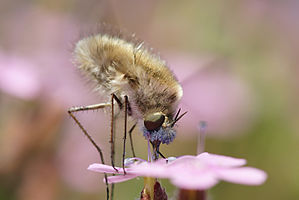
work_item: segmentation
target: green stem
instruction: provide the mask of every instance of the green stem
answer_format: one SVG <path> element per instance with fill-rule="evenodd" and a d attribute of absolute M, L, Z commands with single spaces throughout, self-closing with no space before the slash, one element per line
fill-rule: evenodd
<path fill-rule="evenodd" d="M 154 187 L 157 180 L 156 178 L 148 177 L 144 177 L 144 188 L 142 193 L 143 193 L 147 196 L 148 196 L 150 200 L 154 200 Z"/>
<path fill-rule="evenodd" d="M 157 180 L 156 178 L 146 177 L 144 177 L 144 187 L 141 193 L 141 195 L 140 200 L 167 200 L 168 198 L 164 188 L 163 188 Z"/>

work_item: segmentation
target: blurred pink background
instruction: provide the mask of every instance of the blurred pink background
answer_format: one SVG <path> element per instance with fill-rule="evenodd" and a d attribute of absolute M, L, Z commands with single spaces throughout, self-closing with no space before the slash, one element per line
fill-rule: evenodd
<path fill-rule="evenodd" d="M 102 102 L 104 98 L 93 92 L 93 88 L 71 62 L 72 46 L 81 36 L 95 29 L 98 24 L 106 23 L 135 34 L 165 59 L 183 86 L 184 94 L 180 107 L 189 113 L 178 123 L 178 136 L 172 144 L 162 146 L 162 152 L 167 156 L 176 156 L 196 153 L 198 126 L 199 121 L 208 121 L 206 148 L 208 152 L 246 158 L 250 165 L 265 170 L 269 176 L 269 180 L 260 188 L 239 186 L 226 183 L 221 183 L 210 191 L 211 199 L 297 199 L 299 195 L 299 182 L 298 159 L 289 159 L 298 157 L 299 126 L 298 97 L 298 66 L 299 2 L 293 0 L 283 1 L 231 0 L 223 2 L 211 1 L 200 1 L 189 3 L 178 1 L 121 1 L 117 0 L 109 1 L 19 1 L 1 1 L 0 10 L 0 159 L 0 199 L 101 199 L 105 192 L 102 176 L 86 170 L 89 164 L 100 161 L 97 153 L 72 120 L 67 114 L 67 109 L 73 106 L 94 104 Z M 97 112 L 84 112 L 76 115 L 103 149 L 107 163 L 109 163 L 109 112 L 99 111 Z M 136 180 L 116 185 L 116 199 L 137 199 L 143 182 Z M 134 132 L 135 148 L 139 157 L 146 158 L 146 142 L 137 128 Z M 121 152 L 122 129 L 118 127 L 117 144 L 117 153 Z M 175 194 L 175 187 L 165 181 L 163 183 L 169 193 L 169 198 Z M 120 154 L 117 154 L 117 163 L 120 163 Z"/>

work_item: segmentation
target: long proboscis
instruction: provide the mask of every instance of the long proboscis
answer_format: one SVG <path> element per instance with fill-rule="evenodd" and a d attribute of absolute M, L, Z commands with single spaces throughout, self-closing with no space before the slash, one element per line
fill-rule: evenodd
<path fill-rule="evenodd" d="M 182 108 L 180 108 L 177 113 L 175 117 L 173 123 L 172 121 L 171 127 L 172 127 L 184 116 L 187 112 L 187 111 L 182 114 L 179 116 L 181 109 Z"/>

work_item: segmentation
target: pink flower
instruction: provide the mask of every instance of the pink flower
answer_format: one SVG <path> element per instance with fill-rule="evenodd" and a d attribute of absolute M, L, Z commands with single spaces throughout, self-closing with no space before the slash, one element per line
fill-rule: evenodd
<path fill-rule="evenodd" d="M 37 75 L 34 70 L 34 65 L 26 60 L 19 57 L 15 56 L 6 55 L 0 52 L 0 71 L 1 69 L 0 78 L 0 90 L 5 92 L 9 94 L 26 100 L 30 100 L 36 97 L 40 91 L 40 82 L 38 79 Z"/>
<path fill-rule="evenodd" d="M 130 164 L 126 169 L 126 175 L 123 175 L 124 173 L 122 168 L 118 168 L 118 173 L 110 166 L 99 164 L 93 164 L 88 167 L 89 170 L 103 173 L 122 174 L 118 176 L 112 176 L 108 177 L 108 183 L 118 183 L 132 179 L 138 176 L 162 178 L 168 178 L 173 184 L 182 189 L 201 190 L 206 190 L 216 185 L 221 180 L 227 181 L 232 183 L 250 185 L 260 185 L 266 180 L 267 176 L 264 171 L 250 167 L 243 167 L 246 163 L 246 159 L 240 159 L 221 155 L 211 154 L 206 152 L 195 156 L 186 155 L 167 162 L 163 158 L 153 163 L 146 162 L 142 162 Z"/>

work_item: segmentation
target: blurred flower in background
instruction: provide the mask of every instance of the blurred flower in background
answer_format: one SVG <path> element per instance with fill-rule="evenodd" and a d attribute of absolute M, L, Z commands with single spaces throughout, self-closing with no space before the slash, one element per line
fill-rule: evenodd
<path fill-rule="evenodd" d="M 209 122 L 209 135 L 217 137 L 229 137 L 233 135 L 239 135 L 247 132 L 247 130 L 252 124 L 254 115 L 256 115 L 257 110 L 255 102 L 255 97 L 249 86 L 241 77 L 231 70 L 231 67 L 223 59 L 215 58 L 197 58 L 194 56 L 174 55 L 168 57 L 169 63 L 172 68 L 177 75 L 182 84 L 184 93 L 181 105 L 184 110 L 188 110 L 188 114 L 180 121 L 184 126 L 179 126 L 179 130 L 189 133 L 194 133 L 189 137 L 194 137 L 196 134 L 196 125 L 200 119 L 205 120 Z"/>
<path fill-rule="evenodd" d="M 101 177 L 85 170 L 88 165 L 98 159 L 97 153 L 73 122 L 67 115 L 67 109 L 72 106 L 85 105 L 106 101 L 92 92 L 92 88 L 71 63 L 71 53 L 73 44 L 83 35 L 90 32 L 96 24 L 105 22 L 137 35 L 147 43 L 168 62 L 170 67 L 176 74 L 184 89 L 184 96 L 180 106 L 189 113 L 178 124 L 178 137 L 172 144 L 162 146 L 161 150 L 165 156 L 189 154 L 194 154 L 196 147 L 195 137 L 197 124 L 201 120 L 207 121 L 208 125 L 207 151 L 219 154 L 234 155 L 247 158 L 249 164 L 265 170 L 271 178 L 262 186 L 257 189 L 220 183 L 210 191 L 212 199 L 297 199 L 299 195 L 299 161 L 291 158 L 299 155 L 298 96 L 298 53 L 299 49 L 298 38 L 299 31 L 298 16 L 299 3 L 295 1 L 269 1 L 247 0 L 243 1 L 229 0 L 224 2 L 200 1 L 188 4 L 177 1 L 97 1 L 93 0 L 76 2 L 64 1 L 1 1 L 0 12 L 0 163 L 0 199 L 95 199 L 106 193 Z M 109 117 L 102 115 L 105 111 L 79 113 L 78 117 L 104 151 L 107 164 L 109 163 L 108 132 Z M 134 193 L 126 192 L 135 187 L 136 180 L 116 186 L 115 198 L 134 199 Z M 138 157 L 146 157 L 145 140 L 137 129 L 133 134 Z M 161 182 L 170 194 L 174 189 L 168 182 Z M 120 144 L 122 136 L 120 127 L 116 142 Z M 121 145 L 117 145 L 117 152 L 121 152 Z M 121 156 L 117 155 L 118 163 Z"/>
<path fill-rule="evenodd" d="M 31 63 L 25 60 L 15 56 L 16 57 L 5 55 L 0 52 L 0 68 L 1 72 L 0 83 L 0 87 L 2 91 L 25 100 L 33 99 L 36 98 L 40 90 L 40 86 L 37 74 L 35 73 L 34 68 Z"/>

